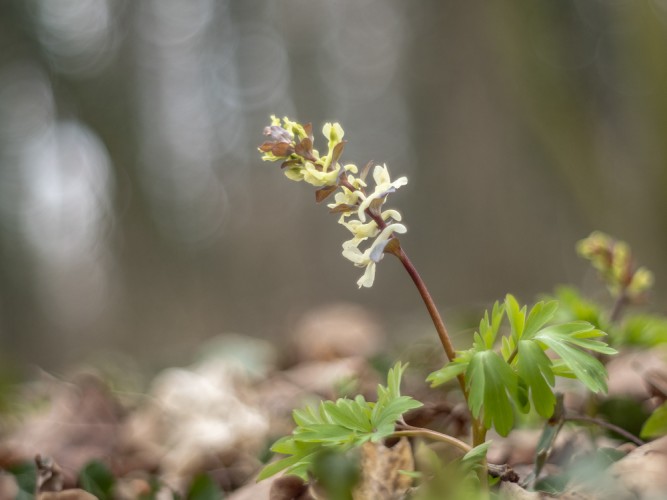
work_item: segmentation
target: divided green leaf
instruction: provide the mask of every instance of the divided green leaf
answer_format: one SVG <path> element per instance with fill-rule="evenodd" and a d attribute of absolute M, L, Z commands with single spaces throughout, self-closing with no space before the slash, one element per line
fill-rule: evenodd
<path fill-rule="evenodd" d="M 483 420 L 486 427 L 490 428 L 492 423 L 499 434 L 506 436 L 512 428 L 514 421 L 514 414 L 512 400 L 516 398 L 518 380 L 516 374 L 504 360 L 495 351 L 483 351 L 475 354 L 471 360 L 466 373 L 466 377 L 469 393 L 469 404 L 471 411 L 476 419 L 481 415 L 483 406 Z"/>
<path fill-rule="evenodd" d="M 317 456 L 324 451 L 334 450 L 344 452 L 355 446 L 359 446 L 368 441 L 378 441 L 391 435 L 394 431 L 396 422 L 407 411 L 423 405 L 409 396 L 400 396 L 400 381 L 407 365 L 397 363 L 388 373 L 387 386 L 378 385 L 378 396 L 376 402 L 367 402 L 361 395 L 352 400 L 341 398 L 336 401 L 322 401 L 317 408 L 309 407 L 293 411 L 293 418 L 297 426 L 291 435 L 282 438 L 275 442 L 271 450 L 288 456 L 275 462 L 270 463 L 260 472 L 258 480 L 264 479 L 284 470 L 289 474 L 298 475 L 305 479 Z"/>
<path fill-rule="evenodd" d="M 426 381 L 431 383 L 431 387 L 437 387 L 455 378 L 460 374 L 465 372 L 468 366 L 469 359 L 464 360 L 458 357 L 455 360 L 449 363 L 442 368 L 432 373 L 427 377 Z"/>
<path fill-rule="evenodd" d="M 468 403 L 475 418 L 481 418 L 488 429 L 493 425 L 501 435 L 506 435 L 514 424 L 514 411 L 528 412 L 532 405 L 541 417 L 548 418 L 552 415 L 556 401 L 554 390 L 556 376 L 580 379 L 593 392 L 606 391 L 606 371 L 602 363 L 587 351 L 610 355 L 617 352 L 600 339 L 606 334 L 587 321 L 576 321 L 554 325 L 548 325 L 556 316 L 558 309 L 558 301 L 537 302 L 528 313 L 528 308 L 520 305 L 514 296 L 507 294 L 503 305 L 495 304 L 490 319 L 489 312 L 485 313 L 473 338 L 473 348 L 459 352 L 454 360 L 429 375 L 427 380 L 434 387 L 445 383 L 464 373 L 469 394 Z M 502 336 L 498 354 L 497 338 L 502 319 L 506 314 L 510 327 L 509 333 Z M 549 349 L 558 356 L 552 359 L 545 353 Z"/>
<path fill-rule="evenodd" d="M 528 316 L 523 334 L 523 338 L 530 338 L 546 324 L 553 319 L 559 306 L 557 301 L 550 301 L 546 303 L 539 302 L 533 306 Z"/>
<path fill-rule="evenodd" d="M 535 334 L 534 339 L 541 342 L 556 353 L 577 378 L 593 392 L 606 392 L 607 388 L 606 381 L 606 370 L 600 361 L 581 349 L 585 349 L 605 354 L 614 354 L 618 352 L 603 342 L 591 339 L 603 336 L 603 332 L 594 328 L 591 324 L 579 321 L 547 327 Z"/>
<path fill-rule="evenodd" d="M 521 340 L 518 345 L 518 352 L 516 368 L 519 376 L 529 389 L 533 404 L 538 414 L 545 418 L 549 418 L 553 412 L 553 410 L 556 400 L 553 390 L 555 383 L 555 375 L 552 369 L 552 362 L 536 342 L 528 340 Z"/>

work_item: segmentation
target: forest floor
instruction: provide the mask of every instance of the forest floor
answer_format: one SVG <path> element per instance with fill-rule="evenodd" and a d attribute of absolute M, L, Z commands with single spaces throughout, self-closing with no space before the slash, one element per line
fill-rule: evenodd
<path fill-rule="evenodd" d="M 327 497 L 317 485 L 279 476 L 258 482 L 254 479 L 264 463 L 273 459 L 269 446 L 278 438 L 292 432 L 291 410 L 320 400 L 362 394 L 370 401 L 396 355 L 385 352 L 386 341 L 378 324 L 360 307 L 342 304 L 311 312 L 284 343 L 282 350 L 263 340 L 231 335 L 212 340 L 203 350 L 207 353 L 187 367 L 168 368 L 147 382 L 138 382 L 131 369 L 122 366 L 77 368 L 62 378 L 44 372 L 31 381 L 5 389 L 0 410 L 0 499 L 171 499 L 176 498 L 249 500 Z M 493 434 L 487 461 L 504 471 L 491 490 L 508 498 L 667 498 L 667 437 L 645 442 L 638 437 L 647 418 L 667 397 L 667 350 L 661 347 L 623 350 L 607 362 L 610 389 L 606 395 L 591 397 L 575 382 L 558 386 L 563 395 L 563 408 L 552 443 L 539 449 L 540 438 L 549 424 L 530 414 L 506 439 Z M 455 390 L 429 388 L 423 379 L 444 363 L 434 345 L 424 341 L 404 350 L 400 356 L 411 363 L 403 382 L 403 393 L 422 401 L 425 406 L 406 415 L 406 421 L 469 441 L 467 408 Z M 424 470 L 425 444 L 413 438 L 401 444 L 381 443 L 361 465 L 374 471 L 377 482 L 396 485 L 394 491 L 383 490 L 382 498 L 451 498 L 444 488 L 437 497 L 418 486 L 428 478 L 405 473 L 405 468 Z M 428 445 L 443 457 L 453 452 Z M 378 498 L 357 491 L 352 498 Z"/>

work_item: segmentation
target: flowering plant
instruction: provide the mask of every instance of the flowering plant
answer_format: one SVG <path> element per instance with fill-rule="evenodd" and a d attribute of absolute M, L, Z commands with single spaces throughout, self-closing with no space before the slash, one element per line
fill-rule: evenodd
<path fill-rule="evenodd" d="M 307 182 L 316 188 L 316 201 L 321 202 L 333 195 L 333 201 L 327 205 L 331 212 L 339 215 L 338 222 L 352 234 L 342 245 L 342 255 L 357 266 L 366 269 L 357 283 L 359 287 L 372 287 L 377 265 L 386 253 L 396 256 L 405 268 L 418 290 L 430 315 L 448 361 L 441 369 L 430 374 L 427 381 L 436 387 L 456 378 L 469 410 L 472 446 L 452 436 L 408 425 L 403 419 L 403 413 L 422 404 L 399 393 L 400 379 L 405 367 L 399 363 L 390 371 L 387 387 L 379 386 L 377 403 L 368 403 L 361 395 L 353 400 L 342 398 L 335 402 L 323 402 L 317 409 L 309 408 L 293 412 L 296 428 L 291 435 L 276 442 L 272 450 L 289 456 L 267 466 L 259 477 L 264 478 L 283 470 L 306 478 L 315 459 L 323 449 L 337 447 L 343 450 L 371 441 L 394 437 L 415 436 L 442 441 L 465 452 L 463 462 L 475 462 L 481 484 L 486 484 L 486 433 L 492 426 L 500 435 L 507 435 L 515 425 L 515 412 L 528 412 L 532 408 L 542 417 L 548 418 L 554 414 L 558 399 L 554 390 L 556 376 L 579 379 L 591 392 L 606 392 L 606 369 L 590 351 L 606 356 L 617 352 L 601 340 L 606 334 L 588 321 L 576 320 L 555 324 L 558 301 L 539 302 L 529 309 L 521 306 L 509 293 L 503 303 L 496 303 L 491 312 L 484 315 L 474 336 L 473 346 L 469 350 L 455 351 L 442 318 L 423 280 L 401 246 L 398 236 L 408 231 L 398 210 L 384 207 L 388 196 L 409 182 L 405 176 L 392 181 L 386 165 L 368 164 L 360 170 L 355 164 L 341 162 L 341 156 L 345 145 L 343 128 L 337 123 L 326 123 L 321 131 L 329 143 L 325 156 L 314 148 L 312 125 L 274 117 L 264 132 L 268 139 L 259 147 L 265 161 L 281 162 L 281 168 L 290 180 Z M 628 293 L 639 293 L 647 288 L 645 271 L 628 269 L 621 277 Z M 600 244 L 581 244 L 584 253 L 598 259 Z M 615 276 L 615 265 L 597 267 Z M 372 167 L 372 181 L 366 181 Z"/>

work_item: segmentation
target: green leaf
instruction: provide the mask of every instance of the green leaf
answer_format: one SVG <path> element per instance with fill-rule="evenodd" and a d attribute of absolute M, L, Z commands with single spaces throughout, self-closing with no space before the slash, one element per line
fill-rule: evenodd
<path fill-rule="evenodd" d="M 297 452 L 296 444 L 292 436 L 284 436 L 279 439 L 271 446 L 270 450 L 276 453 L 287 454 L 293 454 Z"/>
<path fill-rule="evenodd" d="M 398 362 L 395 366 L 388 371 L 387 382 L 387 388 L 389 392 L 389 397 L 395 398 L 400 396 L 400 385 L 403 374 L 408 365 Z"/>
<path fill-rule="evenodd" d="M 322 489 L 326 493 L 325 498 L 336 500 L 352 500 L 352 491 L 358 482 L 360 477 L 359 454 L 347 453 L 343 453 L 332 450 L 327 450 L 318 454 L 313 464 L 312 471 L 314 478 L 317 480 L 318 490 Z M 313 498 L 309 495 L 306 496 Z"/>
<path fill-rule="evenodd" d="M 536 333 L 547 323 L 552 320 L 558 308 L 558 301 L 550 301 L 545 304 L 544 302 L 539 302 L 533 306 L 528 316 L 523 334 L 523 338 L 529 338 Z"/>
<path fill-rule="evenodd" d="M 479 341 L 475 342 L 480 350 L 490 349 L 493 348 L 498 331 L 504 315 L 504 305 L 501 305 L 497 302 L 495 302 L 493 308 L 490 321 L 488 311 L 485 312 L 479 326 Z"/>
<path fill-rule="evenodd" d="M 324 443 L 329 442 L 341 444 L 351 442 L 355 439 L 356 435 L 355 431 L 347 428 L 343 425 L 331 424 L 314 424 L 306 428 L 296 430 L 294 436 L 296 440 L 303 442 L 317 442 Z"/>
<path fill-rule="evenodd" d="M 667 403 L 664 403 L 658 407 L 646 421 L 641 431 L 641 438 L 655 438 L 667 434 Z"/>
<path fill-rule="evenodd" d="M 516 406 L 519 411 L 525 414 L 529 412 L 531 407 L 530 398 L 530 389 L 528 385 L 520 378 L 518 378 L 517 391 L 516 397 L 514 402 Z"/>
<path fill-rule="evenodd" d="M 257 482 L 264 480 L 284 470 L 289 469 L 290 474 L 302 477 L 302 479 L 307 480 L 307 476 L 306 471 L 311 464 L 312 464 L 320 450 L 318 449 L 308 454 L 300 455 L 295 455 L 284 458 L 268 464 L 260 472 L 257 478 Z M 305 468 L 306 470 L 300 470 Z"/>
<path fill-rule="evenodd" d="M 25 462 L 13 465 L 6 470 L 13 475 L 16 481 L 18 487 L 18 491 L 14 500 L 34 500 L 36 491 L 37 475 L 37 468 L 34 462 Z"/>
<path fill-rule="evenodd" d="M 82 488 L 96 496 L 101 500 L 112 499 L 113 488 L 115 483 L 115 479 L 113 475 L 105 465 L 99 461 L 93 460 L 86 465 L 81 471 L 79 475 L 79 481 Z"/>
<path fill-rule="evenodd" d="M 552 368 L 552 362 L 544 352 L 537 342 L 530 340 L 521 340 L 518 345 L 518 351 L 516 368 L 519 376 L 530 389 L 530 393 L 533 404 L 537 412 L 543 417 L 548 418 L 552 415 L 556 399 L 552 389 L 555 383 L 555 378 Z"/>
<path fill-rule="evenodd" d="M 306 427 L 313 424 L 322 423 L 321 418 L 316 413 L 312 407 L 308 406 L 302 409 L 295 409 L 292 414 L 294 420 L 297 425 L 302 427 Z"/>
<path fill-rule="evenodd" d="M 622 339 L 624 343 L 646 347 L 650 347 L 667 343 L 667 318 L 662 316 L 641 314 L 627 317 L 622 329 Z"/>
<path fill-rule="evenodd" d="M 353 401 L 346 399 L 340 399 L 335 403 L 328 401 L 323 403 L 328 414 L 333 420 L 350 429 L 356 430 L 360 432 L 369 432 L 373 430 L 370 422 L 370 416 L 365 413 L 366 402 Z"/>
<path fill-rule="evenodd" d="M 402 375 L 407 365 L 397 364 L 388 372 L 387 387 L 379 385 L 377 403 L 367 402 L 361 395 L 352 400 L 340 397 L 336 402 L 328 401 L 321 402 L 317 408 L 309 407 L 293 411 L 293 417 L 297 426 L 290 436 L 284 437 L 276 441 L 270 449 L 275 452 L 285 454 L 287 457 L 267 465 L 261 472 L 258 479 L 264 479 L 284 470 L 289 474 L 298 475 L 306 479 L 318 454 L 324 451 L 342 452 L 371 440 L 377 441 L 394 433 L 396 421 L 407 411 L 423 405 L 408 396 L 400 396 L 400 384 Z"/>
<path fill-rule="evenodd" d="M 391 434 L 393 431 L 395 423 L 402 414 L 412 409 L 422 406 L 422 403 L 416 401 L 409 397 L 400 395 L 400 383 L 402 375 L 407 365 L 403 365 L 399 362 L 389 371 L 387 379 L 387 387 L 378 386 L 378 399 L 372 410 L 370 417 L 371 426 L 374 431 L 372 437 L 373 441 L 377 441 Z"/>
<path fill-rule="evenodd" d="M 415 471 L 405 470 L 399 469 L 398 472 L 400 474 L 413 479 L 414 480 L 418 480 L 423 478 L 424 477 L 423 473 L 419 471 Z"/>
<path fill-rule="evenodd" d="M 512 398 L 516 398 L 517 388 L 517 376 L 505 361 L 494 351 L 477 352 L 472 358 L 466 374 L 466 378 L 469 391 L 469 406 L 475 418 L 479 418 L 483 408 L 483 422 L 488 429 L 493 425 L 499 434 L 506 436 L 512 428 L 514 421 L 514 415 L 512 403 Z"/>
<path fill-rule="evenodd" d="M 511 326 L 513 336 L 518 340 L 522 337 L 524 330 L 526 318 L 526 307 L 521 308 L 513 295 L 507 293 L 505 300 L 505 310 Z"/>
<path fill-rule="evenodd" d="M 574 379 L 578 378 L 576 376 L 569 366 L 561 359 L 553 359 L 552 362 L 552 371 L 556 377 L 560 377 Z"/>
<path fill-rule="evenodd" d="M 469 451 L 462 457 L 461 462 L 465 464 L 468 463 L 474 463 L 481 462 L 486 456 L 489 448 L 493 441 L 485 441 L 485 442 L 473 448 Z"/>
<path fill-rule="evenodd" d="M 460 374 L 465 372 L 468 366 L 468 362 L 459 362 L 455 361 L 449 363 L 442 368 L 432 373 L 427 377 L 426 381 L 431 383 L 431 387 L 436 387 L 442 385 L 458 376 Z"/>
<path fill-rule="evenodd" d="M 554 351 L 562 360 L 577 378 L 587 386 L 592 392 L 606 392 L 607 388 L 606 381 L 606 371 L 603 365 L 599 361 L 589 354 L 580 350 L 573 346 L 580 346 L 592 342 L 585 339 L 578 339 L 565 332 L 567 325 L 560 325 L 557 327 L 550 327 L 537 333 L 534 338 L 542 342 Z M 573 328 L 567 328 L 569 331 Z"/>
<path fill-rule="evenodd" d="M 505 361 L 509 360 L 510 357 L 515 347 L 515 343 L 513 337 L 503 336 L 501 344 L 501 353 Z"/>
<path fill-rule="evenodd" d="M 504 317 L 505 313 L 505 304 L 500 304 L 497 300 L 494 304 L 492 312 L 492 318 L 491 327 L 494 333 L 497 333 Z"/>
<path fill-rule="evenodd" d="M 377 441 L 393 433 L 396 421 L 401 417 L 401 415 L 408 411 L 422 406 L 423 404 L 407 396 L 400 396 L 391 400 L 375 414 L 372 420 L 372 425 L 375 430 L 373 437 L 373 441 Z"/>
<path fill-rule="evenodd" d="M 208 474 L 204 473 L 200 473 L 193 478 L 186 496 L 186 500 L 219 500 L 224 498 L 223 492 Z"/>
<path fill-rule="evenodd" d="M 577 321 L 563 324 L 550 326 L 544 329 L 539 332 L 539 337 L 548 336 L 560 339 L 578 346 L 582 348 L 610 355 L 617 354 L 616 350 L 610 347 L 604 342 L 597 340 L 589 340 L 598 337 L 604 337 L 605 333 L 597 329 L 589 323 L 581 321 Z"/>

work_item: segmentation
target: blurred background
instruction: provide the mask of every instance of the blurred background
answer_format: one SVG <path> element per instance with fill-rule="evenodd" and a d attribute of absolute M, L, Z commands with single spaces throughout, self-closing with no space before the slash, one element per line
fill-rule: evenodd
<path fill-rule="evenodd" d="M 340 121 L 348 139 L 344 160 L 355 163 L 386 162 L 393 177 L 407 175 L 410 183 L 390 198 L 388 205 L 401 211 L 409 231 L 401 240 L 455 330 L 471 325 L 461 318 L 512 291 L 527 303 L 562 282 L 596 290 L 595 277 L 573 252 L 575 243 L 596 228 L 630 242 L 639 261 L 654 271 L 657 283 L 650 308 L 667 313 L 667 2 L 663 0 L 591 0 L 478 2 L 374 0 L 237 0 L 7 0 L 0 2 L 0 366 L 5 370 L 37 365 L 52 370 L 104 353 L 123 352 L 151 368 L 185 361 L 205 339 L 230 331 L 280 341 L 308 310 L 344 300 L 368 307 L 400 343 L 432 333 L 419 297 L 400 265 L 389 257 L 380 264 L 374 288 L 359 291 L 354 283 L 362 272 L 340 256 L 347 233 L 315 198 L 309 185 L 286 181 L 275 164 L 262 163 L 256 149 L 271 113 L 313 123 L 317 132 L 325 121 Z"/>

